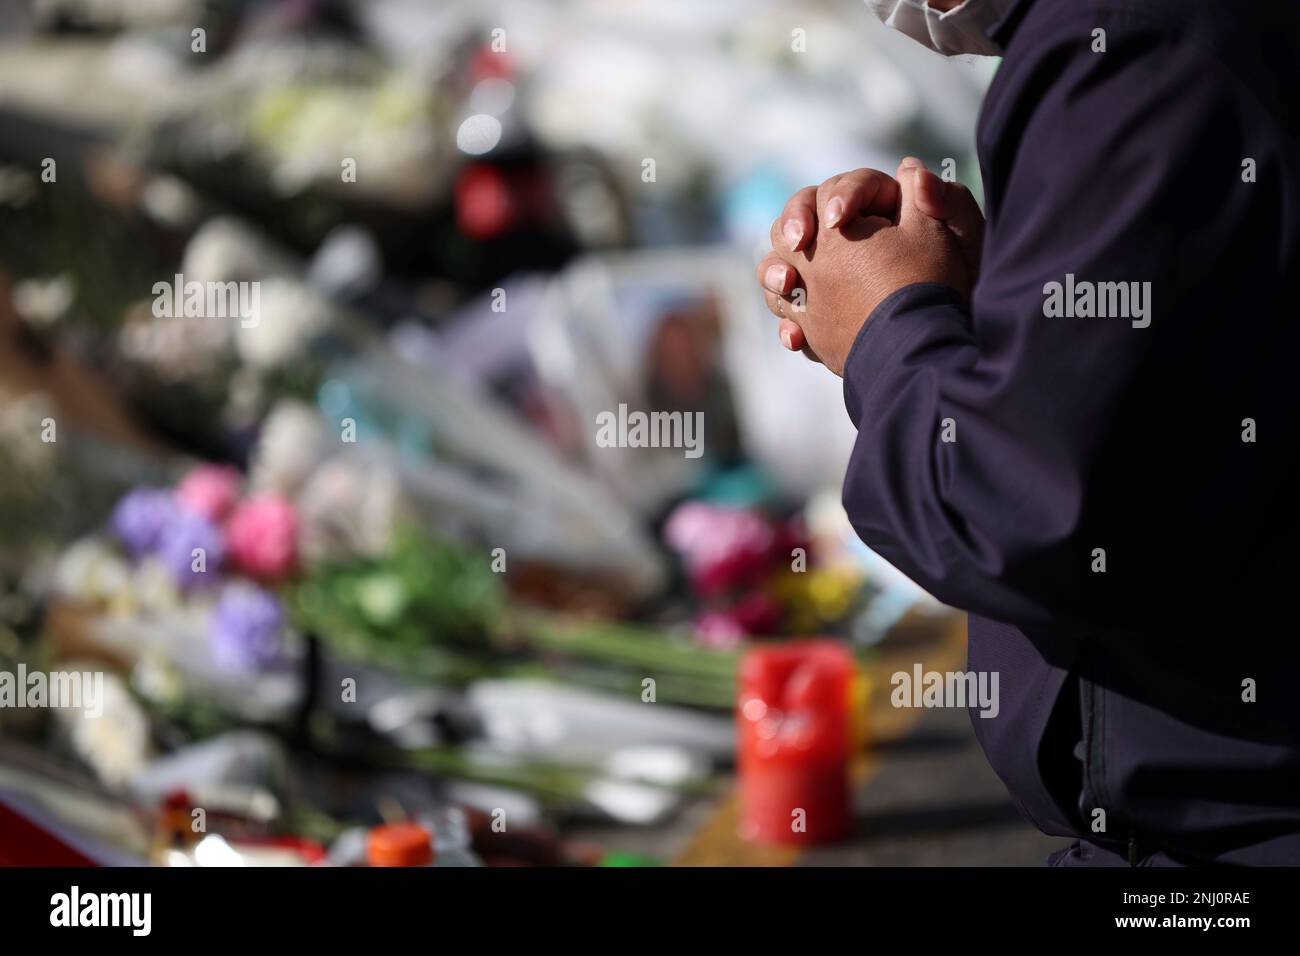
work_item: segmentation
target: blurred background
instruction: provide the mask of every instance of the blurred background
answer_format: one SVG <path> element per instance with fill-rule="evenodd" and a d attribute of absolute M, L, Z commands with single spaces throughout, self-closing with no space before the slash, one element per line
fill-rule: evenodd
<path fill-rule="evenodd" d="M 974 744 L 966 712 L 892 707 L 891 674 L 964 668 L 965 618 L 938 606 L 857 542 L 838 500 L 853 435 L 836 377 L 782 349 L 752 276 L 773 219 L 794 190 L 861 165 L 890 170 L 909 152 L 979 188 L 972 129 L 994 62 L 946 60 L 881 27 L 858 0 L 420 2 L 416 0 L 1 0 L 0 40 L 0 862 L 284 865 L 1039 864 L 1054 845 L 1022 823 Z M 602 444 L 596 422 L 621 408 L 702 421 L 702 452 Z M 25 674 L 102 674 L 94 703 L 27 706 Z M 809 821 L 781 834 L 793 792 Z"/>

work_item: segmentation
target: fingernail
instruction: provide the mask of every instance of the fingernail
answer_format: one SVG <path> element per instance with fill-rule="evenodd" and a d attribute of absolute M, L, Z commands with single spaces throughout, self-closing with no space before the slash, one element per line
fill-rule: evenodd
<path fill-rule="evenodd" d="M 778 294 L 784 294 L 786 277 L 786 270 L 784 266 L 772 266 L 765 272 L 764 279 L 765 286 L 771 291 Z"/>
<path fill-rule="evenodd" d="M 783 329 L 781 332 L 781 339 L 786 349 L 793 351 L 792 336 L 788 329 Z"/>
<path fill-rule="evenodd" d="M 835 197 L 828 201 L 825 211 L 826 224 L 833 227 L 840 221 L 843 215 L 844 207 L 844 202 L 840 197 Z"/>
<path fill-rule="evenodd" d="M 900 165 L 904 168 L 924 168 L 924 163 L 918 158 L 909 156 L 903 159 Z"/>
<path fill-rule="evenodd" d="M 795 251 L 804 234 L 804 230 L 802 224 L 795 220 L 789 220 L 784 224 L 782 232 L 790 251 Z"/>

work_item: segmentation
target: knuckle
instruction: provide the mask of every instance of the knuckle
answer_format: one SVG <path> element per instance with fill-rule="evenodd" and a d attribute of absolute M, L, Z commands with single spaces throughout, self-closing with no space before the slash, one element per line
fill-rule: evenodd
<path fill-rule="evenodd" d="M 817 186 L 806 186 L 796 192 L 787 203 L 787 208 L 794 209 L 799 209 L 807 207 L 815 198 Z"/>
<path fill-rule="evenodd" d="M 783 220 L 787 218 L 804 216 L 815 207 L 816 199 L 816 187 L 806 187 L 795 193 L 787 202 L 779 219 Z"/>

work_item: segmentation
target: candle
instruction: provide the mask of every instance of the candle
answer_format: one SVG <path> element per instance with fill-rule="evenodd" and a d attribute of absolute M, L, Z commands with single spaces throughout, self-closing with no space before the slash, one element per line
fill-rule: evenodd
<path fill-rule="evenodd" d="M 367 841 L 367 860 L 372 867 L 418 867 L 431 865 L 435 857 L 432 834 L 425 827 L 409 822 L 401 822 L 376 827 L 370 830 Z"/>
<path fill-rule="evenodd" d="M 849 759 L 852 748 L 851 707 L 854 685 L 854 658 L 843 644 L 829 639 L 808 639 L 752 649 L 741 662 L 737 719 L 742 837 L 768 843 L 811 844 L 840 840 L 849 834 L 853 826 L 849 782 Z"/>

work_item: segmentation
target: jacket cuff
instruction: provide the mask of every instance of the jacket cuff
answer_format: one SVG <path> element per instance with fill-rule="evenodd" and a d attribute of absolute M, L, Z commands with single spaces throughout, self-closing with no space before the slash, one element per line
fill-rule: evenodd
<path fill-rule="evenodd" d="M 858 334 L 846 360 L 843 375 L 845 404 L 853 424 L 858 427 L 863 412 L 877 384 L 888 377 L 888 371 L 899 355 L 914 341 L 932 330 L 926 319 L 926 312 L 936 307 L 957 307 L 964 310 L 964 301 L 955 288 L 939 283 L 915 283 L 896 290 L 876 307 Z"/>

